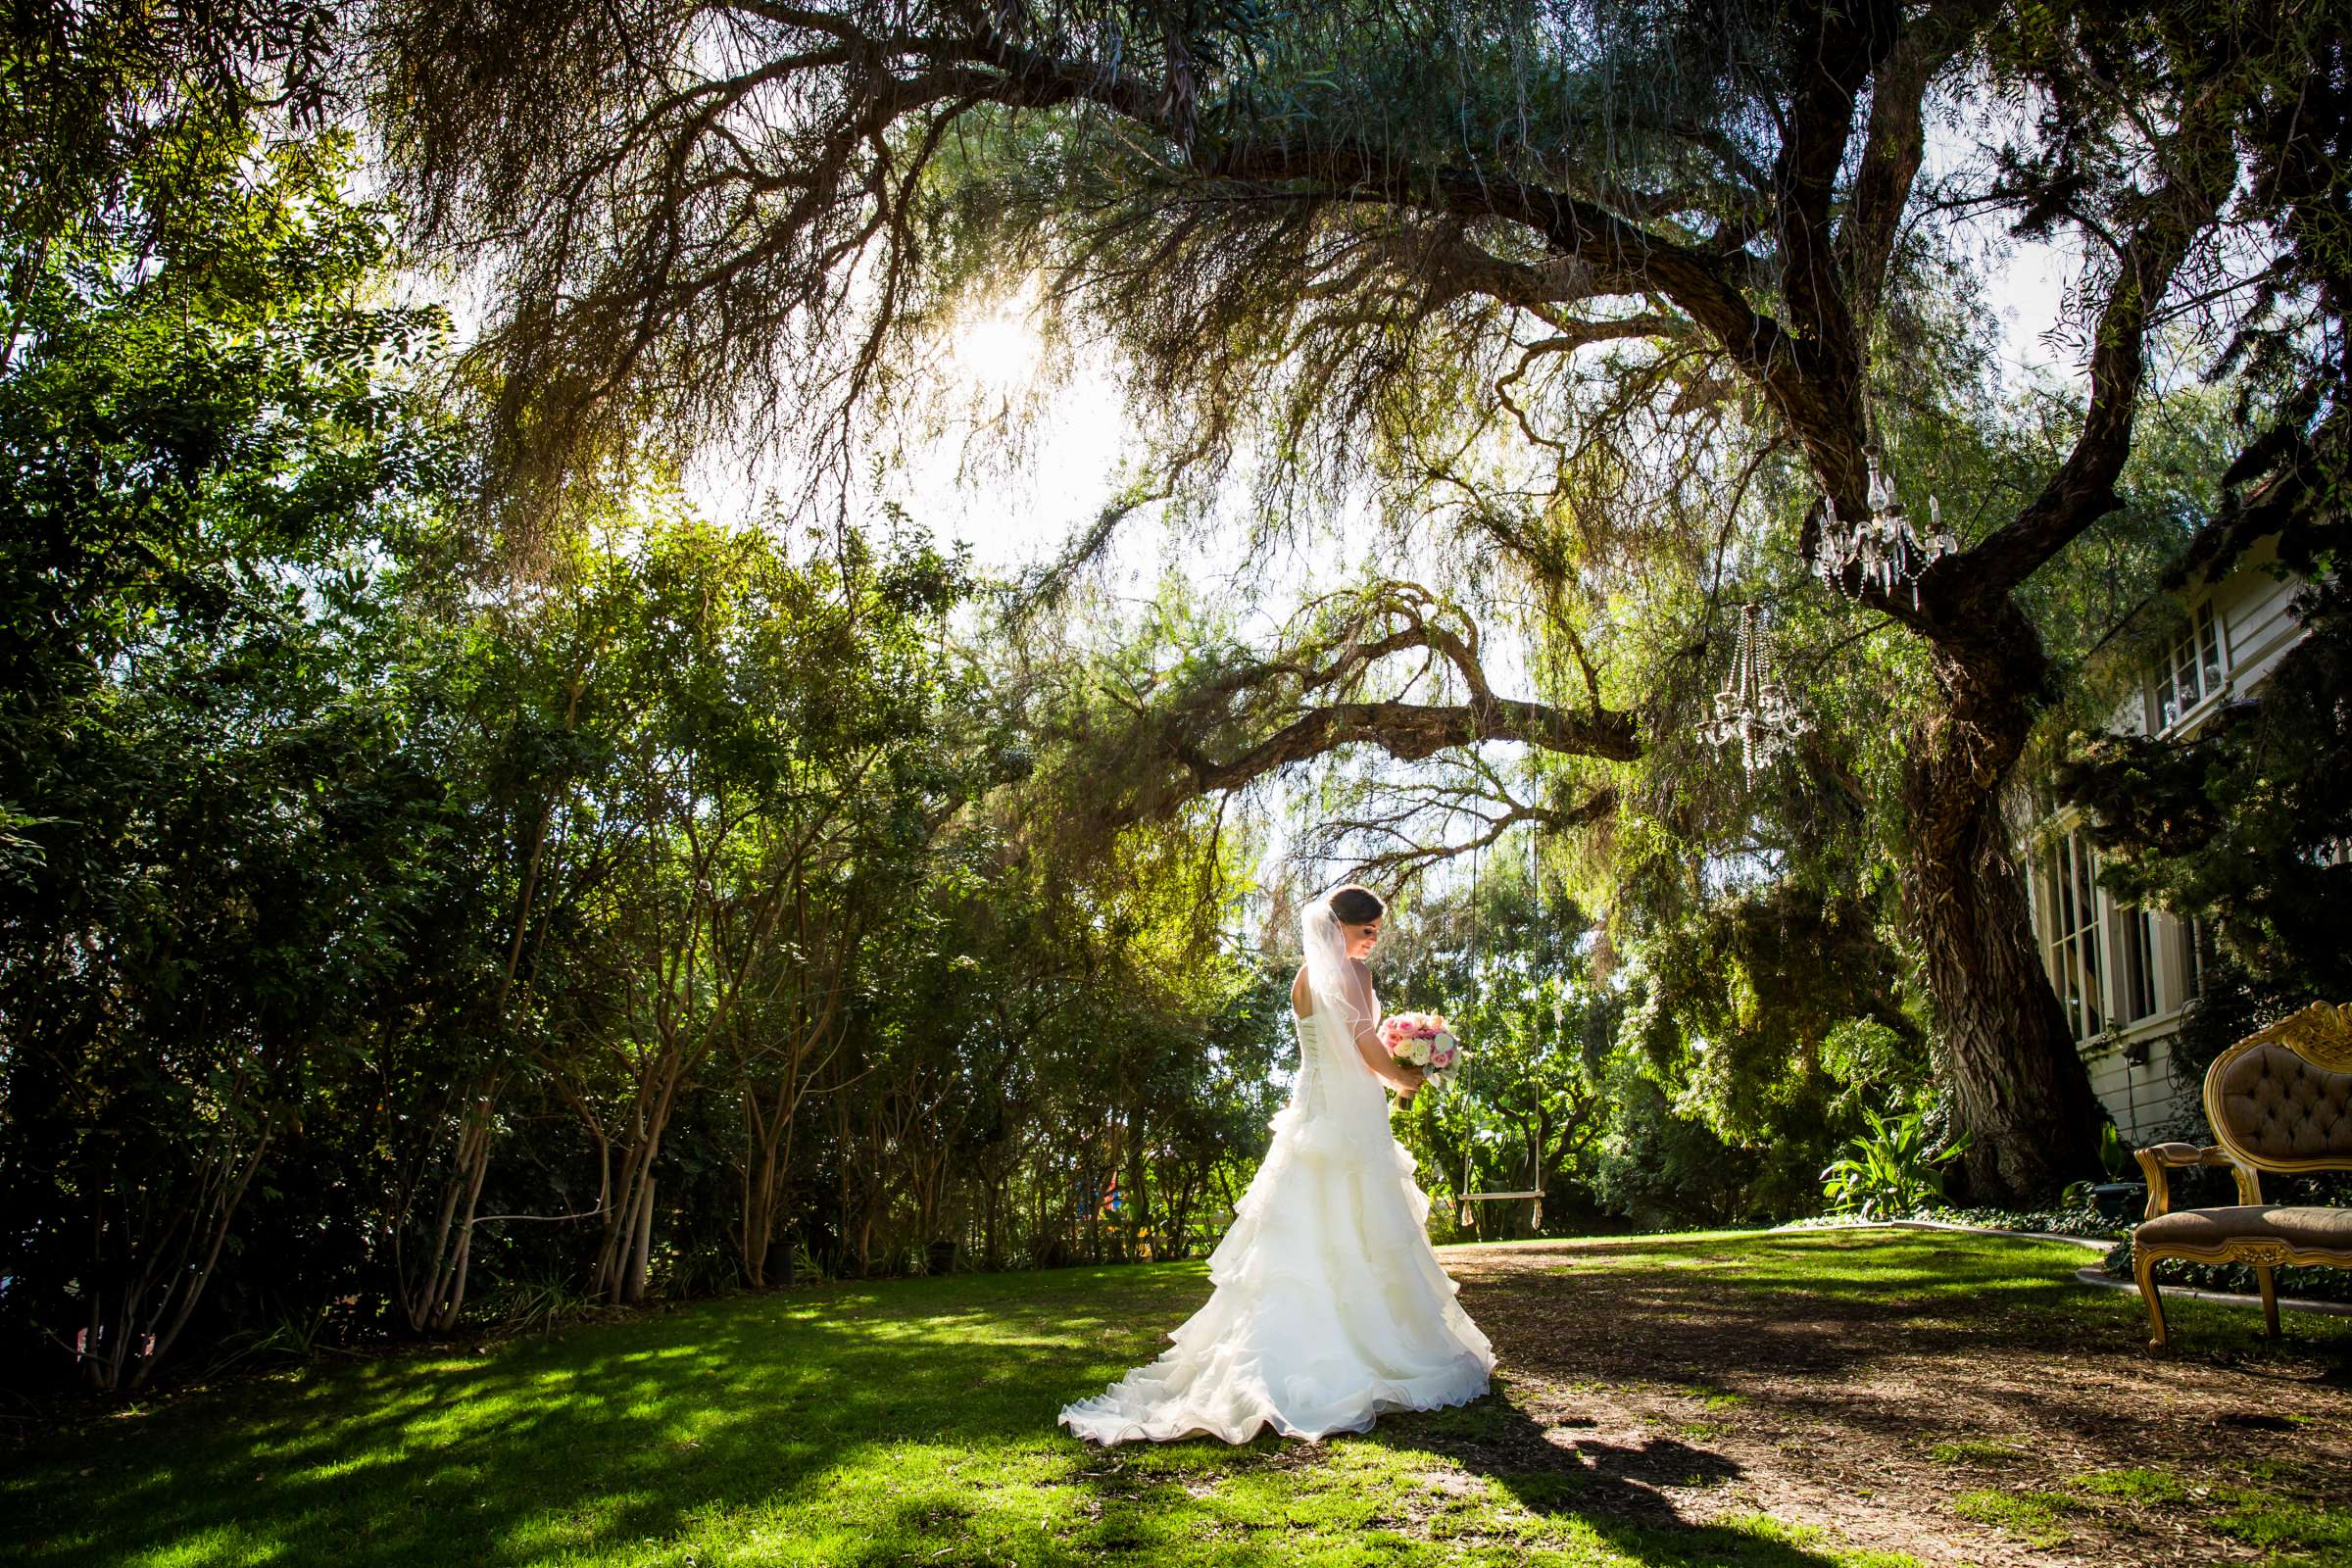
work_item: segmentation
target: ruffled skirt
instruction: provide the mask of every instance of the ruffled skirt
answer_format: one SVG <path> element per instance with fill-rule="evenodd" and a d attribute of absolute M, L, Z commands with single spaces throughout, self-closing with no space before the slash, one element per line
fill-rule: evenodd
<path fill-rule="evenodd" d="M 1207 1435 L 1240 1445 L 1265 1426 L 1284 1436 L 1308 1440 L 1370 1429 L 1379 1413 L 1457 1405 L 1487 1393 L 1494 1358 L 1488 1341 L 1455 1301 L 1456 1285 L 1441 1268 L 1425 1233 L 1429 1202 L 1414 1181 L 1414 1158 L 1390 1133 L 1376 1088 L 1372 1105 L 1303 1119 L 1295 1107 L 1274 1117 L 1275 1141 L 1207 1267 L 1214 1294 L 1201 1309 L 1170 1335 L 1171 1349 L 1098 1396 L 1063 1408 L 1058 1421 L 1078 1437 L 1103 1444 Z"/>

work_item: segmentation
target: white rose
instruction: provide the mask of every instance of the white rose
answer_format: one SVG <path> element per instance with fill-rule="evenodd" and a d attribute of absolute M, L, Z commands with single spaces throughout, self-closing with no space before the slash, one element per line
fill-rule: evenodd
<path fill-rule="evenodd" d="M 1432 1053 L 1432 1043 L 1429 1039 L 1416 1037 L 1407 1042 L 1405 1054 L 1407 1061 L 1417 1066 L 1425 1066 L 1429 1060 Z"/>

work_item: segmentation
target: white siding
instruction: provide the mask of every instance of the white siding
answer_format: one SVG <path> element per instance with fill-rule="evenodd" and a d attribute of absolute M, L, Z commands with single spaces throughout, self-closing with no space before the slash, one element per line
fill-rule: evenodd
<path fill-rule="evenodd" d="M 2270 673 L 2280 656 L 2302 635 L 2289 611 L 2300 585 L 2293 579 L 2281 581 L 2255 567 L 2240 569 L 2215 587 L 2212 595 L 2219 619 L 2227 630 L 2230 695 L 2244 695 L 2257 688 Z M 2257 567 L 2274 558 L 2267 548 L 2256 560 Z"/>
<path fill-rule="evenodd" d="M 2071 934 L 2057 873 L 2082 847 L 2065 843 L 2076 827 L 2069 812 L 2039 823 L 2021 848 L 2029 878 L 2034 926 L 2053 984 L 2066 999 L 2069 973 L 2080 975 L 2095 953 L 2098 982 L 2073 1014 L 2093 1086 L 2129 1146 L 2143 1143 L 2195 1108 L 2199 1086 L 2174 1084 L 2168 1045 L 2195 983 L 2187 929 L 2160 910 L 2149 924 L 2144 961 L 2135 968 L 2130 949 L 2140 940 L 2130 916 L 2103 888 L 2094 892 L 2097 918 L 2086 931 L 2078 909 Z M 2209 605 L 2218 646 L 2221 679 L 2177 715 L 2171 732 L 2194 732 L 2234 699 L 2253 693 L 2302 633 L 2289 611 L 2300 584 L 2266 571 L 2276 553 L 2266 542 L 2230 577 L 2182 598 L 2193 627 L 2198 607 Z M 2162 727 L 2161 675 L 2153 668 L 2142 672 L 2139 697 L 2126 700 L 2115 716 L 2116 727 L 2143 731 Z M 2145 1017 L 2133 1018 L 2135 983 L 2140 987 L 2139 1003 L 2153 1003 Z M 2127 1058 L 2131 1049 L 2145 1046 L 2146 1062 L 2134 1065 Z"/>
<path fill-rule="evenodd" d="M 2133 1065 L 2119 1047 L 2085 1054 L 2094 1090 L 2116 1122 L 2127 1148 L 2152 1143 L 2178 1117 L 2184 1104 L 2174 1085 L 2163 1039 L 2155 1040 L 2147 1063 Z"/>

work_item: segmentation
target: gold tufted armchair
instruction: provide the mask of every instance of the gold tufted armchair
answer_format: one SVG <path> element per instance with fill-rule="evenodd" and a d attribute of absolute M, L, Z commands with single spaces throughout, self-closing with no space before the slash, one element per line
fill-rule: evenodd
<path fill-rule="evenodd" d="M 2152 1268 L 2161 1256 L 2254 1265 L 2270 1336 L 2278 1333 L 2274 1268 L 2282 1263 L 2318 1263 L 2352 1268 L 2352 1208 L 2282 1206 L 2262 1202 L 2260 1173 L 2352 1169 L 2352 1007 L 2316 1004 L 2232 1045 L 2208 1068 L 2203 1089 L 2204 1109 L 2217 1144 L 2204 1149 L 2173 1142 L 2135 1151 L 2149 1189 L 2145 1219 L 2132 1236 L 2134 1274 L 2149 1312 L 2152 1349 L 2166 1346 L 2167 1330 Z M 2170 1212 L 2168 1168 L 2228 1165 L 2234 1172 L 2239 1204 Z"/>

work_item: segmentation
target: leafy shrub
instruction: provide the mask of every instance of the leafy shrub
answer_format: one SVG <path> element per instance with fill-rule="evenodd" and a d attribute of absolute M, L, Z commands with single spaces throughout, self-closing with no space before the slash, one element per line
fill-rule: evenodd
<path fill-rule="evenodd" d="M 2109 1240 L 2120 1234 L 2117 1222 L 2091 1205 L 2068 1206 L 2038 1210 L 2020 1210 L 1980 1207 L 1955 1207 L 1930 1202 L 1907 1212 L 1884 1212 L 1867 1217 L 1855 1212 L 1818 1216 L 1793 1222 L 1788 1229 L 1834 1228 L 1863 1224 L 1914 1221 L 1980 1227 L 1990 1230 L 2078 1237 L 2089 1240 Z"/>
<path fill-rule="evenodd" d="M 1923 1113 L 1915 1109 L 1888 1117 L 1865 1107 L 1863 1113 L 1872 1130 L 1849 1144 L 1845 1152 L 1821 1172 L 1824 1196 L 1834 1213 L 1855 1213 L 1872 1218 L 1913 1213 L 1939 1199 L 1944 1191 L 1942 1168 L 1964 1152 L 1970 1141 L 1966 1134 L 1938 1152 L 1928 1150 Z"/>

